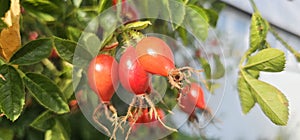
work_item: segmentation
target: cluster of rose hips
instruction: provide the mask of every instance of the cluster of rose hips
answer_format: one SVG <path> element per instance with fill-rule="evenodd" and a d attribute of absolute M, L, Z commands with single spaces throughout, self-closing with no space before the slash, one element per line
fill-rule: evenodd
<path fill-rule="evenodd" d="M 204 98 L 204 94 L 202 88 L 196 83 L 189 83 L 188 77 L 189 79 L 194 71 L 199 72 L 189 67 L 176 68 L 172 51 L 165 41 L 156 37 L 144 37 L 138 41 L 135 46 L 127 46 L 124 51 L 118 63 L 114 57 L 106 54 L 100 54 L 91 61 L 88 70 L 88 80 L 91 88 L 98 96 L 101 103 L 99 105 L 95 110 L 93 115 L 94 119 L 98 124 L 101 127 L 110 135 L 112 139 L 116 139 L 115 132 L 116 134 L 117 129 L 123 129 L 122 125 L 129 121 L 130 127 L 127 134 L 127 139 L 132 129 L 136 129 L 135 123 L 140 123 L 157 122 L 166 129 L 173 131 L 178 131 L 166 125 L 162 120 L 164 118 L 165 114 L 163 110 L 155 106 L 155 104 L 151 101 L 150 94 L 155 94 L 151 82 L 151 75 L 159 75 L 167 78 L 172 88 L 176 88 L 179 92 L 178 101 L 182 110 L 190 115 L 189 121 L 197 120 L 195 113 L 195 107 L 203 110 L 207 110 L 206 104 Z M 111 99 L 119 85 L 121 82 L 122 87 L 134 95 L 131 103 L 128 108 L 127 114 L 124 116 L 118 116 L 117 110 L 116 110 L 111 103 Z M 99 110 L 104 110 L 104 113 L 108 119 L 112 122 L 115 127 L 112 133 L 102 124 L 98 120 L 99 115 Z M 147 105 L 146 109 L 143 105 Z"/>

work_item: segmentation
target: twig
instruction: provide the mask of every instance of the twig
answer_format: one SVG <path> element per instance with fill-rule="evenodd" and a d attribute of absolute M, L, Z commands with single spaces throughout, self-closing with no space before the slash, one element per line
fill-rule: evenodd
<path fill-rule="evenodd" d="M 281 38 L 277 32 L 276 32 L 274 28 L 270 27 L 269 30 L 279 42 L 281 42 L 282 45 L 288 50 L 292 53 L 293 53 L 295 57 L 296 57 L 299 62 L 300 60 L 300 53 L 291 46 L 284 40 L 283 41 L 282 36 Z"/>

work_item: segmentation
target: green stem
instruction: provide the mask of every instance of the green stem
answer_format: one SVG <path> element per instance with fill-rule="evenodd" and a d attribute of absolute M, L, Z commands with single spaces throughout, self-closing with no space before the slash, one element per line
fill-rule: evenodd
<path fill-rule="evenodd" d="M 239 65 L 241 71 L 243 68 L 243 66 L 242 68 L 243 64 L 250 55 L 251 53 L 251 51 L 247 50 L 247 51 L 241 59 Z"/>
<path fill-rule="evenodd" d="M 104 9 L 104 7 L 106 3 L 108 0 L 101 0 L 99 3 L 98 13 L 101 13 Z"/>
<path fill-rule="evenodd" d="M 184 3 L 184 5 L 187 5 L 189 1 L 190 0 L 185 0 Z"/>
<path fill-rule="evenodd" d="M 254 11 L 254 12 L 258 12 L 258 9 L 254 1 L 255 0 L 250 0 L 251 5 Z"/>
<path fill-rule="evenodd" d="M 53 73 L 57 76 L 60 75 L 61 72 L 59 72 L 53 63 L 48 59 L 44 59 L 41 61 L 43 65 L 47 68 Z"/>
<path fill-rule="evenodd" d="M 274 36 L 277 40 L 281 42 L 283 46 L 287 49 L 292 53 L 295 55 L 299 55 L 299 53 L 285 41 L 281 38 L 277 32 L 271 27 L 270 26 L 269 30 Z"/>

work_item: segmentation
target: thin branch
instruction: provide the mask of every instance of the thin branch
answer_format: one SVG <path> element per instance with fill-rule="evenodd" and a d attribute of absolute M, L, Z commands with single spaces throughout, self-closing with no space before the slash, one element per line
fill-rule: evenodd
<path fill-rule="evenodd" d="M 281 42 L 282 45 L 288 50 L 292 53 L 293 53 L 297 60 L 300 61 L 300 53 L 291 46 L 281 37 L 279 35 L 275 29 L 271 27 L 270 26 L 269 30 L 279 42 Z"/>
<path fill-rule="evenodd" d="M 254 11 L 255 12 L 259 12 L 259 11 L 254 1 L 255 0 L 249 0 Z"/>

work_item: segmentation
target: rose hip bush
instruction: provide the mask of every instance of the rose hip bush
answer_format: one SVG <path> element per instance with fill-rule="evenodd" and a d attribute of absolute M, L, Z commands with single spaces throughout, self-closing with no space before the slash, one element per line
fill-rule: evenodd
<path fill-rule="evenodd" d="M 113 139 L 118 139 L 116 133 L 122 130 L 126 140 L 130 135 L 137 136 L 141 134 L 145 135 L 156 130 L 176 132 L 169 135 L 166 139 L 178 139 L 189 138 L 170 125 L 164 117 L 173 113 L 170 108 L 177 104 L 180 110 L 188 116 L 187 122 L 201 132 L 203 121 L 213 124 L 218 123 L 213 117 L 213 111 L 207 104 L 205 96 L 212 92 L 214 86 L 212 80 L 224 77 L 225 69 L 218 54 L 209 54 L 216 64 L 209 64 L 208 58 L 203 56 L 201 48 L 197 48 L 189 38 L 205 41 L 208 36 L 209 28 L 216 26 L 219 12 L 225 4 L 217 1 L 179 0 L 172 1 L 166 0 L 159 1 L 137 0 L 132 1 L 120 0 L 54 0 L 50 1 L 36 0 L 13 0 L 0 2 L 0 29 L 1 33 L 0 40 L 1 59 L 0 74 L 0 138 L 7 140 L 14 139 L 102 139 L 109 137 Z M 286 125 L 288 120 L 288 102 L 284 94 L 275 87 L 258 79 L 261 71 L 270 72 L 278 72 L 283 71 L 285 63 L 285 54 L 280 50 L 270 47 L 266 38 L 269 31 L 291 51 L 298 59 L 300 55 L 296 52 L 282 40 L 270 25 L 260 14 L 254 3 L 251 0 L 254 11 L 251 19 L 249 48 L 241 60 L 239 70 L 238 88 L 242 111 L 246 115 L 256 103 L 260 106 L 265 115 L 276 125 Z M 201 69 L 186 65 L 181 67 L 176 64 L 171 44 L 162 38 L 145 34 L 150 29 L 154 32 L 180 40 L 184 46 L 191 48 L 196 54 L 192 57 L 201 65 Z M 98 101 L 95 108 L 91 109 L 92 120 L 105 136 L 89 124 L 79 108 L 78 104 L 84 104 L 77 98 L 84 98 L 89 93 Z M 106 19 L 99 19 L 100 25 L 95 34 L 87 33 L 85 29 L 88 23 L 111 6 L 116 14 Z M 85 45 L 92 46 L 96 44 L 87 37 L 84 45 L 77 42 L 81 36 L 86 37 L 86 34 L 96 38 L 102 42 L 97 53 L 81 46 Z M 115 94 L 120 87 L 133 95 L 129 104 L 125 104 Z M 161 98 L 161 92 L 154 88 L 163 83 L 160 81 L 155 81 L 153 77 L 159 77 L 167 81 L 167 94 Z M 159 17 L 161 10 L 165 10 L 169 21 L 166 22 L 154 17 L 139 20 L 139 16 L 148 14 Z M 85 58 L 90 63 L 83 63 L 74 56 L 75 49 L 85 54 Z M 113 34 L 106 34 L 105 30 L 110 30 L 112 25 L 109 19 L 123 25 L 112 30 Z M 81 80 L 73 81 L 74 71 L 80 72 L 74 74 Z M 109 128 L 100 118 L 108 119 Z M 81 63 L 81 67 L 73 66 L 74 61 Z M 197 114 L 203 114 L 206 118 L 202 121 Z M 210 8 L 203 8 L 204 3 L 210 3 Z M 139 8 L 146 9 L 146 13 L 139 13 Z M 200 80 L 195 79 L 193 75 L 201 76 Z M 205 134 L 201 133 L 200 137 L 205 139 Z M 213 65 L 217 68 L 216 72 L 212 70 Z M 87 82 L 89 86 L 84 86 L 83 81 Z M 159 98 L 158 104 L 153 97 Z M 189 23 L 183 27 L 183 23 Z"/>

